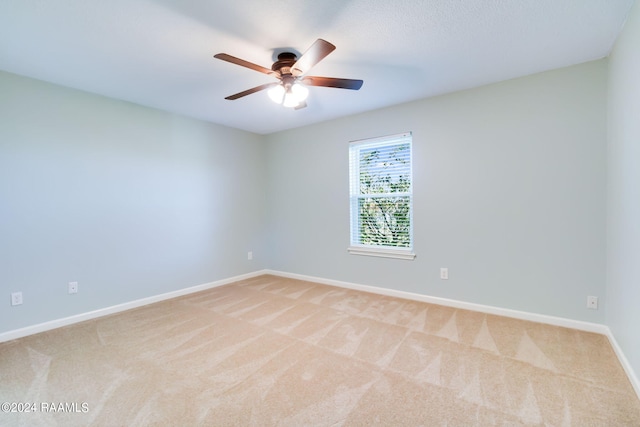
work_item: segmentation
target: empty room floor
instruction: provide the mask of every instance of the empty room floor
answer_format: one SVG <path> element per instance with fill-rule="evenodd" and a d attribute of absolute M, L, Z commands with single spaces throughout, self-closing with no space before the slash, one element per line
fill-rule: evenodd
<path fill-rule="evenodd" d="M 640 425 L 640 403 L 611 346 L 604 335 L 285 278 L 265 275 L 0 344 L 0 402 L 22 403 L 21 411 L 0 413 L 0 425 L 106 425 L 180 425 L 333 426 L 408 425 L 449 426 L 526 425 L 585 426 Z"/>

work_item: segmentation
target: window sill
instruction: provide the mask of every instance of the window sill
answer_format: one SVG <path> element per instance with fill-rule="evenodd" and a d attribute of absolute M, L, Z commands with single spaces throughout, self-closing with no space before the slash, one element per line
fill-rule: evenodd
<path fill-rule="evenodd" d="M 416 255 L 411 250 L 395 249 L 384 249 L 367 247 L 355 246 L 351 246 L 347 248 L 349 253 L 355 255 L 371 256 L 378 257 L 391 258 L 409 260 L 413 260 Z"/>

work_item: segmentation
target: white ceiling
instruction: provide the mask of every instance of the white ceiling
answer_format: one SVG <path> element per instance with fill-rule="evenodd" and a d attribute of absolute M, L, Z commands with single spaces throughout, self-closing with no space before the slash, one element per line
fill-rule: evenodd
<path fill-rule="evenodd" d="M 223 0 L 0 0 L 0 69 L 78 89 L 258 133 L 265 134 L 400 103 L 607 57 L 635 0 Z M 275 80 L 267 75 L 212 58 L 215 53 L 223 52 L 270 68 L 276 52 L 288 47 L 302 53 L 318 38 L 324 38 L 338 47 L 308 74 L 365 80 L 361 91 L 311 87 L 306 109 L 294 111 L 272 103 L 265 90 L 231 102 L 223 97 Z"/>

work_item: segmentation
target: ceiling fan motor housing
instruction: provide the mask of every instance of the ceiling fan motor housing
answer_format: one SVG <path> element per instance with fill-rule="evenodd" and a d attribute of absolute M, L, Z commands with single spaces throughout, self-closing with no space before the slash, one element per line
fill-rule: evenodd
<path fill-rule="evenodd" d="M 278 60 L 271 66 L 272 70 L 278 72 L 282 76 L 287 75 L 292 75 L 291 68 L 297 61 L 297 56 L 293 53 L 287 52 L 283 52 L 278 55 Z"/>

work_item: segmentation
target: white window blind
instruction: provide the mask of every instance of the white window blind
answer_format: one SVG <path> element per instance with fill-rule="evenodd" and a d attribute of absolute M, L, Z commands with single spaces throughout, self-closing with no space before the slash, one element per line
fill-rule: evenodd
<path fill-rule="evenodd" d="M 410 132 L 378 138 L 351 142 L 349 150 L 350 164 L 351 241 L 350 252 L 358 254 L 413 259 L 412 206 L 413 202 L 412 187 L 412 136 Z"/>

